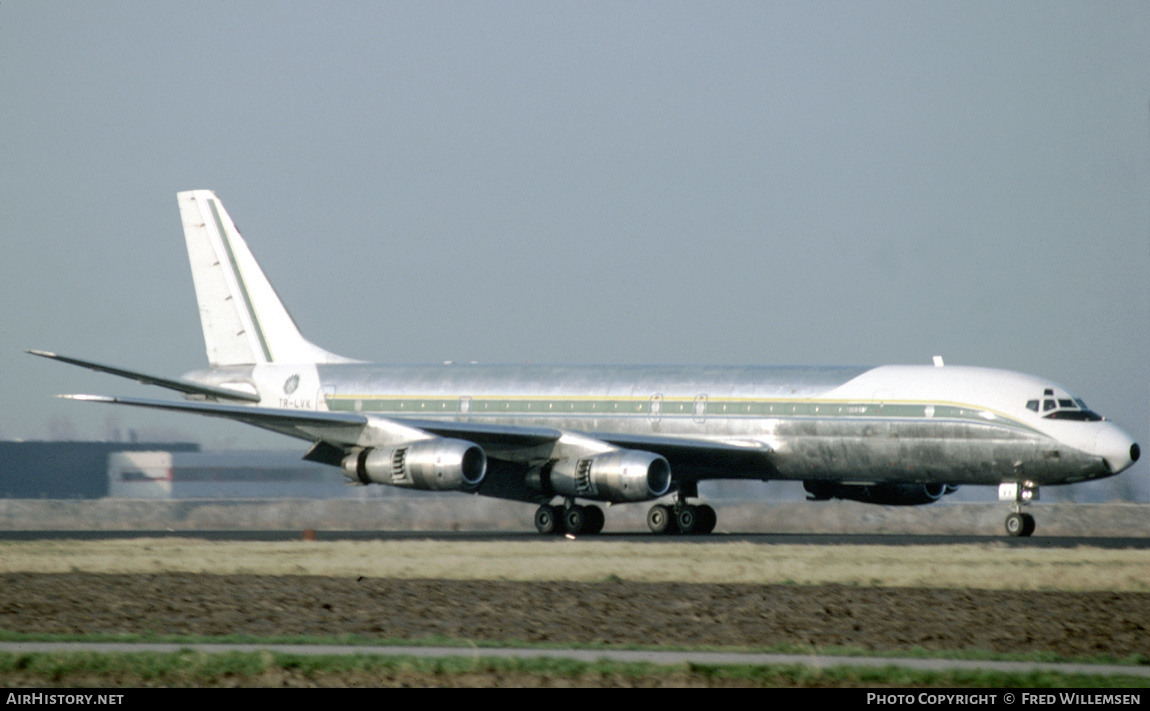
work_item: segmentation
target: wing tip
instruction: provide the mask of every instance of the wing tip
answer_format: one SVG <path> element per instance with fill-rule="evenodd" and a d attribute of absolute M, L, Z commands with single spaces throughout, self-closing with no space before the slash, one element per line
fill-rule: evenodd
<path fill-rule="evenodd" d="M 94 402 L 115 403 L 116 399 L 113 397 L 101 395 L 81 394 L 57 394 L 57 398 L 77 401 Z"/>

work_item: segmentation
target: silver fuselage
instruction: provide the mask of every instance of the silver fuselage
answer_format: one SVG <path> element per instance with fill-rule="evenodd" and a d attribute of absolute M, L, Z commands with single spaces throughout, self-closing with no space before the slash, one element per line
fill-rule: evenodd
<path fill-rule="evenodd" d="M 1132 439 L 1109 421 L 1055 421 L 1025 407 L 1048 391 L 1063 399 L 1072 397 L 1059 386 L 1035 377 L 1006 371 L 956 366 L 808 367 L 567 366 L 450 364 L 429 366 L 355 364 L 299 365 L 274 364 L 192 373 L 185 377 L 212 384 L 245 382 L 255 386 L 265 407 L 355 412 L 396 420 L 415 419 L 523 427 L 544 427 L 590 435 L 609 433 L 731 442 L 762 447 L 765 455 L 735 472 L 722 472 L 723 477 L 833 481 L 844 483 L 908 482 L 993 485 L 1020 480 L 1039 485 L 1070 483 L 1113 475 L 1133 463 Z M 699 480 L 719 476 L 710 471 L 675 470 L 677 480 Z"/>

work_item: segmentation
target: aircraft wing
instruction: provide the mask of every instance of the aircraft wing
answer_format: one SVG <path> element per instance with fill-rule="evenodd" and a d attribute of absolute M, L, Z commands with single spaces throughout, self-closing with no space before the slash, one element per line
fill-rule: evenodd
<path fill-rule="evenodd" d="M 301 439 L 326 442 L 336 446 L 351 447 L 372 444 L 363 438 L 364 431 L 372 427 L 386 434 L 412 438 L 428 434 L 466 439 L 486 448 L 500 449 L 534 447 L 556 441 L 563 435 L 562 431 L 551 428 L 501 426 L 416 419 L 390 418 L 351 412 L 338 412 L 272 408 L 202 402 L 187 402 L 128 397 L 72 394 L 59 396 L 71 400 L 124 405 L 196 414 L 234 420 Z"/>
<path fill-rule="evenodd" d="M 443 437 L 464 439 L 475 443 L 488 450 L 509 450 L 539 446 L 555 442 L 563 436 L 564 432 L 554 428 L 493 425 L 422 419 L 390 418 L 397 422 Z"/>
<path fill-rule="evenodd" d="M 675 479 L 694 481 L 716 478 L 745 478 L 749 472 L 763 472 L 761 479 L 770 478 L 775 469 L 773 462 L 774 450 L 763 442 L 756 440 L 709 440 L 651 435 L 612 433 L 590 433 L 589 436 L 625 449 L 648 451 L 662 456 L 667 459 Z"/>
<path fill-rule="evenodd" d="M 312 441 L 323 440 L 350 446 L 355 444 L 360 431 L 368 424 L 368 417 L 355 413 L 339 413 L 233 405 L 202 402 L 186 402 L 114 396 L 69 394 L 58 397 L 79 401 L 126 405 L 154 409 L 197 414 L 234 420 L 289 436 Z"/>
<path fill-rule="evenodd" d="M 769 460 L 772 450 L 763 443 L 752 440 L 709 440 L 650 435 L 610 433 L 570 433 L 555 428 L 473 423 L 426 419 L 381 416 L 361 413 L 283 409 L 204 402 L 173 401 L 128 397 L 93 395 L 61 395 L 65 398 L 81 401 L 117 404 L 225 418 L 315 443 L 307 458 L 337 465 L 351 447 L 379 445 L 380 439 L 396 441 L 424 438 L 428 435 L 466 440 L 482 447 L 493 458 L 519 461 L 546 458 L 551 446 L 570 435 L 588 443 L 652 452 L 667 458 L 676 479 L 696 481 L 751 471 L 774 470 Z"/>
<path fill-rule="evenodd" d="M 575 435 L 588 444 L 603 443 L 624 449 L 640 450 L 658 454 L 667 459 L 676 480 L 696 481 L 709 478 L 742 477 L 749 471 L 765 471 L 768 479 L 774 468 L 770 460 L 773 450 L 758 440 L 712 440 L 654 435 L 611 433 L 571 433 L 555 428 L 463 423 L 450 421 L 392 418 L 396 422 L 444 437 L 467 440 L 480 445 L 494 458 L 525 459 L 524 451 L 554 443 L 568 435 Z"/>

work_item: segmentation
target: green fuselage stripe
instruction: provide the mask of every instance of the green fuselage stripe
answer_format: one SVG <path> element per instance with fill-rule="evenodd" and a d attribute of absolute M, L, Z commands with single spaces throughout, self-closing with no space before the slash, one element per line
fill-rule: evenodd
<path fill-rule="evenodd" d="M 341 395 L 327 396 L 327 406 L 334 411 L 356 411 L 408 416 L 495 417 L 619 417 L 719 419 L 724 418 L 856 418 L 963 420 L 989 425 L 995 424 L 1035 431 L 1032 427 L 1001 413 L 955 403 L 907 402 L 847 402 L 812 400 L 778 400 L 661 398 L 541 397 L 485 397 Z"/>

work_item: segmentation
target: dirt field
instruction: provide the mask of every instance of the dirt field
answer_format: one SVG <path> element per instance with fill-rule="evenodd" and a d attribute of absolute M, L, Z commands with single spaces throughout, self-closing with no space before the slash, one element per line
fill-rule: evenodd
<path fill-rule="evenodd" d="M 878 651 L 913 649 L 1051 652 L 1066 656 L 1150 654 L 1150 593 L 1045 592 L 781 585 L 612 582 L 522 582 L 188 574 L 11 573 L 0 575 L 0 629 L 31 633 L 163 633 L 209 635 L 359 635 L 370 638 L 419 639 L 435 635 L 464 640 L 662 645 L 708 645 L 761 648 L 783 643 L 817 648 L 846 647 Z"/>

